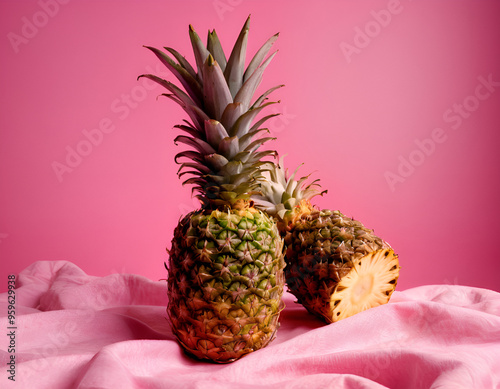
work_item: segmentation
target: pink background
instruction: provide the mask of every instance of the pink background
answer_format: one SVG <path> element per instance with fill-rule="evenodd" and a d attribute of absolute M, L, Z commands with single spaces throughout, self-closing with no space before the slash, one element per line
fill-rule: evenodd
<path fill-rule="evenodd" d="M 284 155 L 289 168 L 305 161 L 302 173 L 314 172 L 329 193 L 316 201 L 321 207 L 337 209 L 358 219 L 389 241 L 399 254 L 402 267 L 398 290 L 420 285 L 451 283 L 500 290 L 498 244 L 500 140 L 500 85 L 481 87 L 479 77 L 500 82 L 500 2 L 496 1 L 363 1 L 122 1 L 15 1 L 0 1 L 1 110 L 0 121 L 0 222 L 1 290 L 6 290 L 6 277 L 39 260 L 69 260 L 94 276 L 120 272 L 142 274 L 154 280 L 167 276 L 163 266 L 173 230 L 180 216 L 197 205 L 177 178 L 173 126 L 184 118 L 182 111 L 168 100 L 156 98 L 163 90 L 135 77 L 144 72 L 163 72 L 154 56 L 141 46 L 173 46 L 192 60 L 187 31 L 189 22 L 204 37 L 208 28 L 216 28 L 226 49 L 232 45 L 247 15 L 252 14 L 249 48 L 252 54 L 270 36 L 279 30 L 278 53 L 265 74 L 262 90 L 282 82 L 287 86 L 273 94 L 283 102 L 277 109 L 286 114 L 270 123 L 271 132 L 279 138 L 273 145 Z M 52 163 L 65 164 L 68 147 L 75 149 L 89 153 L 58 179 Z M 84 132 L 107 124 L 115 130 L 104 134 L 90 150 L 84 148 Z M 418 141 L 425 142 L 429 156 L 418 150 Z M 465 105 L 462 122 L 458 123 L 458 105 Z M 419 166 L 401 168 L 402 160 Z M 359 30 L 371 34 L 362 38 Z M 435 141 L 423 141 L 435 134 Z M 347 46 L 356 51 L 345 54 Z"/>

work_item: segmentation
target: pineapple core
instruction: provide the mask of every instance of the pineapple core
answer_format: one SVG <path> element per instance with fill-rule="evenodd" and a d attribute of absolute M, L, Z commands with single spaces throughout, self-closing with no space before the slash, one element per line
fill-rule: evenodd
<path fill-rule="evenodd" d="M 397 257 L 392 249 L 386 248 L 372 252 L 356 261 L 350 272 L 344 277 L 340 281 L 330 299 L 331 321 L 337 321 L 373 307 L 384 304 L 388 302 L 392 293 L 399 274 L 399 267 Z"/>

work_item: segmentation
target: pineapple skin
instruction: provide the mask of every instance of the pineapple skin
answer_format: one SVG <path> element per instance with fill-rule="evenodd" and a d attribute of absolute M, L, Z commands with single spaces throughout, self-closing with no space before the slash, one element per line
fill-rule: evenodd
<path fill-rule="evenodd" d="M 279 315 L 284 306 L 281 299 L 285 286 L 283 246 L 283 241 L 274 221 L 260 211 L 251 208 L 244 210 L 227 209 L 223 211 L 195 211 L 185 216 L 175 229 L 170 252 L 168 270 L 168 292 L 169 300 L 167 311 L 173 332 L 188 353 L 198 358 L 220 363 L 232 362 L 249 353 L 264 347 L 273 340 L 279 325 Z"/>
<path fill-rule="evenodd" d="M 397 265 L 391 265 L 390 271 L 383 275 L 388 281 L 384 286 L 383 301 L 379 301 L 371 306 L 379 305 L 389 301 L 390 297 L 396 286 L 399 273 L 399 264 L 396 256 L 388 244 L 359 222 L 344 215 L 339 211 L 313 209 L 311 213 L 302 215 L 287 226 L 282 233 L 285 239 L 286 253 L 285 257 L 287 265 L 285 269 L 286 280 L 289 290 L 310 313 L 329 323 L 356 313 L 360 310 L 340 315 L 340 312 L 334 312 L 335 306 L 333 302 L 337 303 L 344 299 L 344 295 L 338 296 L 343 288 L 338 285 L 364 257 L 379 251 L 384 251 L 385 257 L 389 252 Z M 350 276 L 355 275 L 356 268 Z"/>

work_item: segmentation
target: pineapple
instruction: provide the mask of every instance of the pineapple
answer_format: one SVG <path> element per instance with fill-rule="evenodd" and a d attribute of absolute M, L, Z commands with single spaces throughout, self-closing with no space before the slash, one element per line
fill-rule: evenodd
<path fill-rule="evenodd" d="M 274 219 L 253 207 L 251 196 L 263 178 L 260 169 L 264 157 L 275 155 L 274 151 L 257 151 L 260 146 L 272 138 L 259 136 L 266 130 L 260 127 L 272 114 L 256 120 L 256 116 L 268 105 L 267 96 L 279 86 L 272 88 L 254 100 L 254 94 L 262 78 L 263 72 L 276 53 L 267 56 L 278 35 L 271 37 L 258 51 L 245 69 L 245 56 L 250 19 L 247 19 L 227 60 L 215 30 L 208 32 L 208 44 L 204 46 L 195 30 L 190 26 L 189 33 L 196 63 L 194 67 L 173 48 L 164 48 L 171 55 L 152 47 L 148 47 L 179 80 L 184 90 L 170 82 L 150 74 L 142 75 L 166 88 L 170 92 L 164 95 L 175 101 L 184 109 L 190 120 L 174 127 L 187 133 L 174 138 L 176 143 L 184 143 L 192 148 L 176 154 L 175 160 L 180 166 L 178 177 L 189 176 L 183 183 L 193 185 L 193 192 L 201 203 L 201 208 L 183 217 L 175 229 L 168 261 L 168 314 L 173 332 L 184 349 L 195 357 L 221 363 L 231 362 L 251 352 L 264 347 L 274 338 L 279 324 L 279 315 L 284 306 L 281 299 L 285 283 L 284 270 L 283 242 Z"/>
<path fill-rule="evenodd" d="M 267 170 L 268 182 L 261 183 L 261 194 L 253 196 L 257 207 L 276 217 L 280 231 L 285 240 L 286 251 L 285 258 L 287 265 L 285 269 L 286 281 L 290 291 L 309 312 L 318 316 L 329 323 L 337 321 L 365 310 L 388 302 L 396 286 L 400 269 L 397 255 L 388 244 L 359 222 L 344 215 L 339 211 L 319 210 L 311 204 L 311 197 L 324 194 L 316 181 L 306 184 L 308 176 L 295 180 L 296 171 L 289 176 L 283 167 L 282 158 L 278 165 L 269 162 Z"/>

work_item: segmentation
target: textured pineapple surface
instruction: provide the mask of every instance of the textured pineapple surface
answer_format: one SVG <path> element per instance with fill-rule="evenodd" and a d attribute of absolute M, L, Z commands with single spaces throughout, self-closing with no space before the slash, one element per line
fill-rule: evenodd
<path fill-rule="evenodd" d="M 284 284 L 283 242 L 273 220 L 260 211 L 249 209 L 190 213 L 183 218 L 175 230 L 170 252 L 168 284 L 169 302 L 167 310 L 172 324 L 173 331 L 187 352 L 199 358 L 220 362 L 230 362 L 266 345 L 274 338 L 278 325 L 279 312 L 284 308 L 281 298 Z"/>
<path fill-rule="evenodd" d="M 309 214 L 304 215 L 291 224 L 285 234 L 286 254 L 287 267 L 285 269 L 286 278 L 289 289 L 306 308 L 310 312 L 330 323 L 353 315 L 369 308 L 386 303 L 395 289 L 399 273 L 398 258 L 388 244 L 359 222 L 344 215 L 340 211 L 322 210 L 315 210 Z"/>

